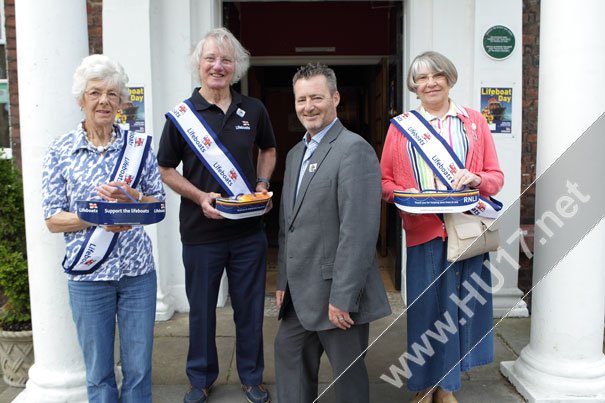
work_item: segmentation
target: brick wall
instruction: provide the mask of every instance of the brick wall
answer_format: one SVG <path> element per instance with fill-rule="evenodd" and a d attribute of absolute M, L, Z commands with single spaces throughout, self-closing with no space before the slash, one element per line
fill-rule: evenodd
<path fill-rule="evenodd" d="M 15 13 L 14 0 L 4 0 L 5 11 L 6 54 L 8 82 L 9 82 L 9 120 L 10 128 L 11 148 L 19 169 L 21 168 L 21 149 L 20 136 L 19 115 L 18 92 L 17 67 L 16 37 L 15 20 Z"/>
<path fill-rule="evenodd" d="M 535 169 L 537 138 L 538 108 L 538 85 L 539 63 L 539 32 L 540 0 L 523 0 L 523 71 L 522 128 L 522 166 L 521 191 L 525 190 L 535 179 Z M 534 188 L 532 187 L 526 193 L 522 199 L 521 208 L 521 224 L 534 224 Z"/>
<path fill-rule="evenodd" d="M 94 54 L 96 53 L 101 54 L 103 51 L 102 34 L 102 0 L 87 0 L 88 27 L 89 41 L 89 54 Z"/>
<path fill-rule="evenodd" d="M 529 238 L 526 243 L 533 245 L 533 228 L 535 212 L 535 186 L 528 187 L 534 181 L 536 174 L 535 168 L 537 144 L 538 103 L 539 48 L 540 0 L 523 0 L 523 25 L 522 29 L 523 35 L 522 45 L 523 55 L 523 69 L 522 122 L 522 150 L 521 191 L 526 191 L 521 199 L 521 207 L 520 218 L 523 229 L 528 231 Z M 533 259 L 529 259 L 520 251 L 518 286 L 522 291 L 527 292 L 532 287 Z M 531 294 L 526 302 L 531 305 Z"/>

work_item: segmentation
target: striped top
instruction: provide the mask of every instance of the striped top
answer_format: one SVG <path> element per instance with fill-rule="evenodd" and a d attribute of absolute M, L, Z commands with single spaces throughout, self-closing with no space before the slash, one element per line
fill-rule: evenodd
<path fill-rule="evenodd" d="M 448 143 L 462 163 L 465 165 L 468 148 L 468 141 L 463 123 L 458 117 L 458 113 L 467 116 L 466 111 L 450 100 L 450 107 L 446 114 L 441 118 L 432 115 L 421 106 L 418 108 L 418 112 L 430 123 L 438 134 Z M 413 146 L 411 142 L 408 142 L 407 148 L 415 178 L 420 187 L 420 191 L 438 189 L 443 190 L 447 188 L 434 174 L 429 164 L 426 163 L 418 151 Z"/>

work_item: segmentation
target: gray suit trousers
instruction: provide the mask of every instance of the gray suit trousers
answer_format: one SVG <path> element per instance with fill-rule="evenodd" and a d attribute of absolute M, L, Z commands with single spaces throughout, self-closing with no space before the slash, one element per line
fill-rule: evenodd
<path fill-rule="evenodd" d="M 353 326 L 347 330 L 333 329 L 322 331 L 309 331 L 303 328 L 294 310 L 291 305 L 282 319 L 275 341 L 275 360 L 278 403 L 312 403 L 318 395 L 318 375 L 321 355 L 325 350 L 333 370 L 333 378 L 340 376 L 339 380 L 333 385 L 337 403 L 369 403 L 369 382 L 364 357 L 360 357 L 349 369 L 344 371 L 368 346 L 369 332 L 369 323 Z"/>

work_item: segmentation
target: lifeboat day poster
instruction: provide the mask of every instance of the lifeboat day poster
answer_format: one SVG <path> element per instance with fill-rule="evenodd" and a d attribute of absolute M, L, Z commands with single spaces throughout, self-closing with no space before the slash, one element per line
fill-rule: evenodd
<path fill-rule="evenodd" d="M 129 87 L 128 89 L 130 96 L 122 106 L 116 116 L 116 120 L 124 129 L 138 132 L 145 133 L 145 98 L 144 94 L 145 92 L 144 87 L 140 86 L 135 87 Z"/>
<path fill-rule="evenodd" d="M 481 112 L 486 119 L 492 133 L 495 134 L 511 134 L 511 129 L 512 123 L 511 119 L 512 105 L 512 88 L 492 87 L 481 87 Z"/>

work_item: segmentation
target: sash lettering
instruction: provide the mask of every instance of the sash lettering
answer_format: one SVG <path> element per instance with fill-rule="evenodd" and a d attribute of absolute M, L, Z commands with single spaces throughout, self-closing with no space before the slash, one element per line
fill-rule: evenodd
<path fill-rule="evenodd" d="M 242 194 L 255 193 L 235 159 L 218 138 L 204 119 L 196 110 L 189 100 L 184 100 L 165 115 L 171 120 L 200 160 L 217 181 L 230 196 Z"/>

